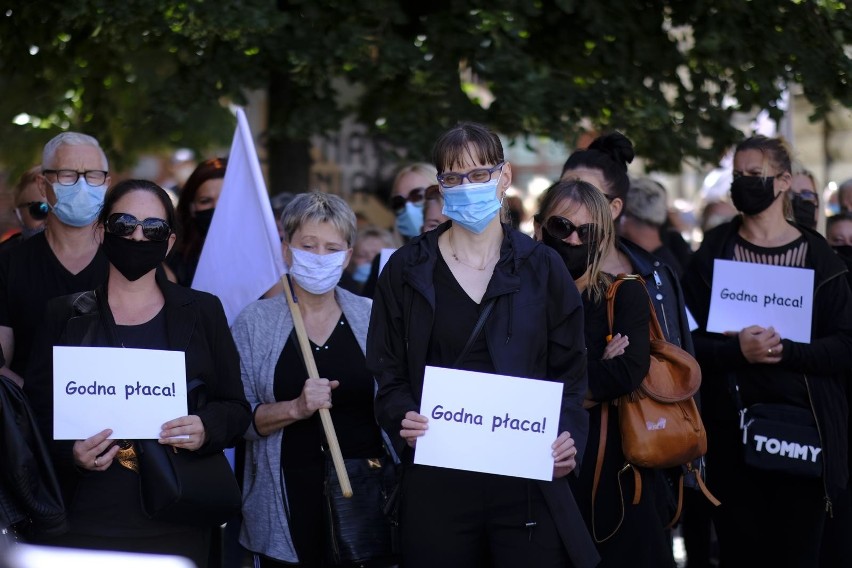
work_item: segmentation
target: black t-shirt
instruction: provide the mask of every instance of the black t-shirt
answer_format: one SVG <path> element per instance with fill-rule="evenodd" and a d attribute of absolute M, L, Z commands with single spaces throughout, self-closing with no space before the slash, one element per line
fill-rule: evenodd
<path fill-rule="evenodd" d="M 373 408 L 374 381 L 366 366 L 365 358 L 345 317 L 341 315 L 338 324 L 324 345 L 319 346 L 311 342 L 315 363 L 321 377 L 340 381 L 339 385 L 332 393 L 333 407 L 330 411 L 343 458 L 367 458 L 380 457 L 383 453 L 380 431 L 374 417 Z M 319 414 L 315 413 L 310 419 L 298 421 L 285 428 L 282 443 L 282 460 L 286 469 L 302 465 L 323 465 L 324 459 L 320 448 L 323 442 L 322 429 Z M 293 400 L 298 398 L 308 377 L 294 331 L 286 342 L 275 368 L 273 391 L 277 401 Z"/>
<path fill-rule="evenodd" d="M 457 281 L 439 250 L 438 259 L 434 273 L 434 283 L 436 298 L 435 314 L 427 357 L 427 365 L 452 368 L 467 342 L 480 314 L 482 304 L 475 303 Z M 495 369 L 488 348 L 483 328 L 463 360 L 456 367 L 465 370 L 488 373 L 494 373 Z"/>
<path fill-rule="evenodd" d="M 142 510 L 139 492 L 139 474 L 121 465 L 117 458 L 105 472 L 85 472 L 81 477 L 69 508 L 74 532 L 101 536 L 130 537 L 164 535 L 187 529 L 185 527 L 149 519 Z M 155 317 L 143 324 L 131 326 L 117 325 L 117 341 L 127 348 L 156 349 L 168 349 L 165 310 L 161 310 Z"/>
<path fill-rule="evenodd" d="M 741 398 L 745 407 L 757 402 L 785 403 L 806 408 L 810 407 L 809 398 L 803 374 L 772 364 L 753 364 L 738 374 L 738 384 Z M 808 255 L 808 244 L 806 239 L 802 236 L 788 244 L 777 247 L 759 247 L 737 235 L 735 238 L 733 260 L 738 261 L 789 267 L 812 268 Z"/>
<path fill-rule="evenodd" d="M 95 289 L 107 280 L 109 262 L 99 248 L 89 265 L 75 275 L 68 271 L 54 254 L 47 241 L 46 234 L 42 232 L 25 240 L 18 245 L 0 254 L 0 326 L 12 327 L 14 334 L 14 354 L 10 369 L 25 379 L 27 365 L 36 331 L 42 322 L 47 301 L 55 297 Z"/>

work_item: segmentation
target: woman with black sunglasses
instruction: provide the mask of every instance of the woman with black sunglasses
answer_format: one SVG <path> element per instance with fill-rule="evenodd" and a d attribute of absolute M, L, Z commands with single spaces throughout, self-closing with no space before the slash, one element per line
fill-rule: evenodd
<path fill-rule="evenodd" d="M 589 383 L 584 405 L 590 410 L 589 435 L 580 476 L 569 479 L 589 530 L 597 542 L 602 561 L 600 566 L 670 567 L 674 565 L 672 551 L 655 505 L 657 482 L 653 471 L 637 467 L 636 472 L 642 478 L 640 503 L 633 505 L 634 477 L 622 471 L 625 461 L 619 432 L 617 407 L 612 406 L 608 416 L 604 452 L 598 473 L 602 425 L 601 403 L 609 403 L 637 388 L 648 372 L 650 355 L 649 326 L 650 313 L 647 296 L 639 280 L 624 281 L 615 297 L 612 330 L 608 324 L 606 293 L 615 276 L 604 269 L 605 253 L 614 247 L 615 231 L 608 201 L 595 186 L 580 180 L 554 183 L 542 196 L 535 237 L 557 252 L 565 263 L 583 300 L 585 345 L 587 350 Z M 595 476 L 600 479 L 595 489 Z"/>
<path fill-rule="evenodd" d="M 109 262 L 108 282 L 96 290 L 55 298 L 48 305 L 24 386 L 32 401 L 46 401 L 34 409 L 46 439 L 53 440 L 53 346 L 117 347 L 185 351 L 187 382 L 199 379 L 204 385 L 189 394 L 189 413 L 162 424 L 159 442 L 179 449 L 211 454 L 232 446 L 241 438 L 251 418 L 240 380 L 239 358 L 220 301 L 214 296 L 170 283 L 158 269 L 174 242 L 174 209 L 167 193 L 153 182 L 128 179 L 108 190 L 96 227 L 101 246 Z M 148 518 L 141 507 L 137 447 L 133 440 L 112 440 L 111 424 L 104 424 L 104 429 L 81 441 L 54 440 L 51 446 L 57 473 L 69 511 L 71 531 L 48 544 L 94 549 L 182 555 L 193 560 L 198 567 L 205 566 L 212 527 L 195 527 Z M 196 405 L 199 396 L 205 397 L 206 404 Z"/>
<path fill-rule="evenodd" d="M 408 568 L 443 566 L 447 568 L 475 566 L 538 567 L 594 566 L 598 558 L 565 479 L 577 466 L 585 443 L 588 416 L 582 407 L 586 381 L 580 298 L 557 254 L 501 222 L 499 212 L 513 173 L 498 136 L 481 124 L 461 122 L 437 139 L 432 154 L 443 196 L 443 213 L 451 220 L 420 235 L 395 252 L 380 275 L 374 299 L 367 345 L 367 362 L 378 383 L 376 415 L 405 464 L 400 496 L 401 562 Z M 429 436 L 429 418 L 419 413 L 426 365 L 560 382 L 563 386 L 560 425 L 552 436 L 553 479 L 544 481 L 413 464 L 419 439 Z"/>
<path fill-rule="evenodd" d="M 610 274 L 631 273 L 642 275 L 655 307 L 660 324 L 668 341 L 692 353 L 693 346 L 679 280 L 674 270 L 658 258 L 626 239 L 617 237 L 611 247 L 605 251 L 602 261 L 604 270 Z M 599 190 L 609 203 L 613 221 L 616 223 L 624 210 L 630 185 L 627 169 L 634 157 L 634 149 L 631 141 L 620 132 L 613 132 L 596 138 L 587 148 L 577 150 L 570 155 L 564 165 L 560 181 L 579 179 L 591 184 Z"/>

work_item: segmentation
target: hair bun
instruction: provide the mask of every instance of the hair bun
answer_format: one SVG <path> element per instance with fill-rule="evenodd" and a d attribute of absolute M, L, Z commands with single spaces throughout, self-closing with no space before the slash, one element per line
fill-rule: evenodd
<path fill-rule="evenodd" d="M 617 163 L 622 166 L 625 172 L 627 171 L 627 165 L 632 162 L 635 156 L 634 148 L 632 142 L 625 136 L 621 133 L 616 131 L 596 138 L 588 147 L 589 150 L 596 150 L 604 153 L 608 155 Z"/>

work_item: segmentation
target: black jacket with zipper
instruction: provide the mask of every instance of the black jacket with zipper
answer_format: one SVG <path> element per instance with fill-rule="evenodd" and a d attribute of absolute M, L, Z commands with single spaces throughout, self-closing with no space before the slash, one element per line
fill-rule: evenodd
<path fill-rule="evenodd" d="M 783 339 L 782 359 L 778 365 L 786 370 L 803 375 L 812 408 L 818 423 L 823 449 L 825 489 L 829 500 L 847 485 L 849 473 L 847 465 L 848 435 L 847 373 L 852 366 L 852 294 L 846 280 L 847 268 L 819 233 L 798 226 L 808 245 L 808 260 L 814 271 L 814 286 L 811 343 L 801 343 Z M 702 411 L 710 421 L 738 421 L 737 409 L 731 391 L 731 374 L 746 377 L 750 366 L 740 349 L 738 338 L 705 331 L 710 307 L 714 259 L 732 259 L 736 235 L 741 225 L 739 217 L 708 232 L 700 248 L 693 256 L 682 283 L 687 305 L 700 327 L 693 333 L 696 355 L 702 367 Z"/>
<path fill-rule="evenodd" d="M 694 348 L 688 321 L 686 314 L 684 296 L 677 276 L 674 270 L 660 259 L 625 238 L 618 237 L 616 247 L 628 257 L 635 273 L 643 277 L 650 297 L 657 313 L 657 317 L 667 341 L 681 348 L 694 355 Z"/>
<path fill-rule="evenodd" d="M 553 250 L 504 225 L 500 256 L 481 302 L 497 298 L 483 333 L 497 374 L 555 381 L 564 384 L 559 432 L 569 431 L 576 442 L 578 469 L 588 435 L 588 413 L 582 406 L 587 387 L 586 358 L 582 302 L 563 262 Z M 414 239 L 394 253 L 380 275 L 374 297 L 367 346 L 367 365 L 377 379 L 376 415 L 381 427 L 391 435 L 395 448 L 410 461 L 410 452 L 402 452 L 408 447 L 399 435 L 402 418 L 409 411 L 419 411 L 430 337 L 434 320 L 435 292 L 433 278 L 438 255 L 438 237 L 452 225 L 448 222 Z M 565 547 L 575 566 L 594 566 L 598 557 L 565 478 L 539 483 L 555 520 Z"/>

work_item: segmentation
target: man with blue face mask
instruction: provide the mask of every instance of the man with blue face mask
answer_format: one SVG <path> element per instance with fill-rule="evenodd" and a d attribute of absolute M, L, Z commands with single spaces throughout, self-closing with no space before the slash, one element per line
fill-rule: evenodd
<path fill-rule="evenodd" d="M 108 263 L 98 245 L 94 226 L 110 181 L 107 159 L 97 140 L 91 136 L 74 132 L 63 132 L 52 139 L 44 146 L 41 172 L 45 180 L 42 199 L 49 207 L 45 230 L 0 255 L 0 344 L 7 360 L 2 372 L 20 384 L 25 380 L 29 352 L 47 301 L 53 297 L 97 288 L 107 279 Z"/>

